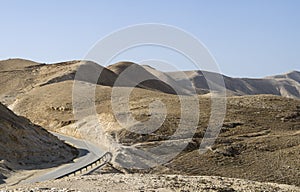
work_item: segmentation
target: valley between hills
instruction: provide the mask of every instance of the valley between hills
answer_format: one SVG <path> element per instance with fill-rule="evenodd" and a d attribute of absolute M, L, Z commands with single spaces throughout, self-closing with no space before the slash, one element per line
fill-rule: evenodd
<path fill-rule="evenodd" d="M 222 86 L 212 80 L 221 74 L 203 71 L 163 72 L 146 65 L 140 65 L 130 62 L 121 62 L 105 67 L 90 61 L 72 61 L 50 64 L 44 64 L 22 59 L 0 60 L 0 138 L 0 189 L 20 191 L 57 191 L 61 190 L 90 191 L 177 191 L 300 191 L 300 72 L 294 71 L 284 74 L 257 79 L 243 78 L 233 78 L 223 75 L 226 95 L 226 113 L 219 134 L 214 143 L 204 154 L 198 153 L 203 137 L 214 133 L 206 133 L 212 113 L 222 113 L 211 108 L 212 97 L 218 97 L 218 91 L 212 92 L 209 85 Z M 79 155 L 78 149 L 54 136 L 49 132 L 54 132 L 91 142 L 112 153 L 113 157 L 111 162 L 85 176 L 70 177 L 41 183 L 12 185 L 18 183 L 22 174 L 34 175 L 74 161 Z M 94 99 L 74 100 L 74 82 L 94 88 Z M 182 122 L 181 99 L 189 100 L 196 97 L 199 105 L 196 112 L 191 106 L 185 109 L 186 119 Z M 114 111 L 112 104 L 114 89 L 118 90 L 116 97 L 121 106 L 128 104 L 129 111 Z M 90 109 L 80 108 L 80 120 L 74 114 L 74 106 L 91 106 L 91 102 L 95 109 L 95 114 L 91 117 Z M 134 119 L 128 119 L 125 127 L 119 123 L 117 117 L 126 117 L 129 113 Z M 157 125 L 157 129 L 153 130 L 151 126 L 146 126 L 149 119 L 159 123 L 164 116 L 163 122 Z M 116 88 L 115 83 L 126 69 L 131 69 Z M 95 83 L 88 74 L 101 74 Z M 184 125 L 180 133 L 176 132 L 179 125 Z M 85 73 L 76 75 L 79 68 Z M 140 77 L 149 79 L 139 83 Z M 194 123 L 196 125 L 194 131 L 189 130 Z M 158 100 L 165 105 L 163 107 L 155 102 Z M 128 101 L 126 94 L 132 90 Z M 152 148 L 167 146 L 153 151 Z M 198 111 L 199 119 L 193 117 Z M 84 96 L 85 91 L 76 93 Z M 212 77 L 207 83 L 206 76 Z M 178 146 L 183 148 L 178 153 Z M 153 161 L 158 164 L 153 167 Z"/>

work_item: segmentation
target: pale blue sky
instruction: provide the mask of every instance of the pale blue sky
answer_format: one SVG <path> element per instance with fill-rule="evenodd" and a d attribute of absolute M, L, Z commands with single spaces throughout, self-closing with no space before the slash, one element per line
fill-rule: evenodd
<path fill-rule="evenodd" d="M 181 1 L 171 0 L 109 0 L 105 1 L 53 0 L 44 1 L 34 0 L 6 0 L 0 0 L 0 59 L 15 58 L 23 58 L 47 63 L 84 58 L 88 50 L 100 39 L 112 32 L 129 25 L 145 23 L 161 23 L 176 26 L 192 34 L 204 43 L 215 57 L 220 67 L 222 73 L 232 76 L 257 77 L 287 72 L 293 70 L 300 70 L 300 0 L 293 0 L 206 0 L 208 1 L 194 0 Z M 179 68 L 186 70 L 192 67 L 180 64 Z"/>

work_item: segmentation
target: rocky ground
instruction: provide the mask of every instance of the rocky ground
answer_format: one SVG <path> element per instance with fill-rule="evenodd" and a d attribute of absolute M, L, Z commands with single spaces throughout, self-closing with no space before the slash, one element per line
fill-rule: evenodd
<path fill-rule="evenodd" d="M 164 175 L 138 174 L 129 175 L 123 174 L 106 174 L 102 175 L 98 175 L 77 177 L 68 178 L 29 185 L 21 185 L 1 190 L 15 192 L 19 191 L 26 192 L 37 192 L 41 191 L 48 192 L 64 192 L 79 191 L 86 192 L 107 191 L 118 192 L 129 191 L 136 192 L 149 191 L 156 192 L 154 191 L 166 192 L 170 191 L 191 192 L 197 191 L 210 192 L 255 192 L 259 191 L 272 192 L 299 192 L 300 188 L 292 186 L 275 184 L 273 183 L 263 183 L 239 179 L 235 179 L 219 177 L 199 176 Z"/>

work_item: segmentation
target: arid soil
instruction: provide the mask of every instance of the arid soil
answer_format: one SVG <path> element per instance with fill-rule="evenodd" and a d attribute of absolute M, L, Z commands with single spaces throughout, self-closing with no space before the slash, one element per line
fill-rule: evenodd
<path fill-rule="evenodd" d="M 16 113 L 29 119 L 34 123 L 46 129 L 85 139 L 105 146 L 114 153 L 113 165 L 117 168 L 129 173 L 168 174 L 199 176 L 199 175 L 216 176 L 247 179 L 262 182 L 269 182 L 300 186 L 300 131 L 300 100 L 271 95 L 254 95 L 262 92 L 254 92 L 249 96 L 233 96 L 251 94 L 237 90 L 238 94 L 232 92 L 234 86 L 227 90 L 231 97 L 227 98 L 226 113 L 220 134 L 215 143 L 205 154 L 199 154 L 199 147 L 208 125 L 211 112 L 211 94 L 198 95 L 200 109 L 192 110 L 193 106 L 189 106 L 185 109 L 190 118 L 184 122 L 180 122 L 182 112 L 179 97 L 171 92 L 164 93 L 164 88 L 153 83 L 141 84 L 131 92 L 129 102 L 129 112 L 112 109 L 112 86 L 119 74 L 124 68 L 121 63 L 115 66 L 110 66 L 96 84 L 85 77 L 81 77 L 81 83 L 95 88 L 96 119 L 92 118 L 89 109 L 84 108 L 84 106 L 91 106 L 92 99 L 88 98 L 73 103 L 73 86 L 75 74 L 80 62 L 76 61 L 47 65 L 25 62 L 23 68 L 19 66 L 18 70 L 13 70 L 4 66 L 17 61 L 11 60 L 2 62 L 0 99 Z M 169 146 L 172 150 L 165 148 L 159 151 L 158 155 L 162 161 L 166 154 L 175 152 L 176 147 L 188 144 L 182 150 L 171 159 L 152 168 L 140 170 L 135 168 L 136 165 L 151 166 L 150 158 L 143 153 L 138 153 L 138 148 L 147 151 L 154 147 L 163 144 Z M 272 82 L 272 90 L 281 84 L 276 84 L 277 80 L 286 84 L 292 80 L 291 89 L 282 89 L 278 92 L 269 93 L 297 98 L 297 72 L 292 73 L 268 78 L 267 82 Z M 149 126 L 144 127 L 132 120 L 128 121 L 128 126 L 122 126 L 116 121 L 116 116 L 123 117 L 130 113 L 136 120 L 146 123 L 151 117 L 158 120 L 167 110 L 165 120 L 155 131 Z M 123 85 L 117 88 L 120 92 L 115 96 L 123 107 L 127 102 L 125 92 L 131 88 L 124 85 L 136 80 L 133 78 L 128 78 Z M 197 126 L 193 135 L 189 137 L 190 130 L 188 125 L 196 120 L 192 117 L 198 111 L 201 117 L 196 121 Z M 250 81 L 243 80 L 243 86 L 247 86 L 247 90 L 257 90 L 259 85 L 263 91 L 265 83 L 255 85 Z M 81 120 L 74 118 L 73 105 L 83 106 Z M 176 137 L 172 137 L 181 123 L 185 124 L 185 129 Z M 164 104 L 165 108 L 156 104 L 156 108 L 151 108 L 151 103 L 158 100 Z M 93 71 L 99 70 L 95 64 L 91 64 Z M 190 76 L 195 81 L 200 78 L 194 78 L 196 72 Z M 207 93 L 203 87 L 199 86 L 203 93 Z M 183 94 L 184 98 L 188 99 L 192 97 Z M 161 77 L 165 75 L 160 72 L 156 72 Z M 174 79 L 170 82 L 176 83 L 176 77 Z M 76 93 L 84 95 L 85 91 Z M 83 66 L 91 66 L 85 62 Z M 128 168 L 124 164 L 133 166 Z M 284 77 L 290 80 L 283 81 Z M 236 89 L 242 84 L 238 83 Z M 173 76 L 169 72 L 168 77 Z M 90 72 L 88 67 L 86 73 Z M 125 68 L 129 65 L 125 63 Z"/>
<path fill-rule="evenodd" d="M 300 137 L 299 130 L 300 114 L 299 109 L 300 101 L 276 96 L 260 95 L 262 96 L 249 96 L 228 98 L 226 116 L 221 133 L 212 149 L 203 155 L 199 154 L 199 145 L 206 129 L 210 112 L 210 98 L 199 96 L 200 106 L 200 118 L 198 127 L 192 141 L 185 150 L 168 163 L 147 171 L 151 173 L 183 174 L 194 175 L 215 175 L 241 178 L 267 182 L 276 182 L 286 184 L 300 185 L 299 174 L 300 166 L 299 153 Z M 140 145 L 145 148 L 168 141 L 178 144 L 182 140 L 171 140 L 167 137 L 172 135 L 178 126 L 178 117 L 180 117 L 180 105 L 176 96 L 140 89 L 136 89 L 131 95 L 130 107 L 137 120 L 146 121 L 149 117 L 148 104 L 155 98 L 161 99 L 168 107 L 168 115 L 161 127 L 152 134 L 145 135 L 133 133 L 122 127 L 117 123 L 111 110 L 110 97 L 111 87 L 98 86 L 96 104 L 101 125 L 101 130 L 110 135 L 125 146 Z M 100 143 L 104 142 L 99 136 L 96 127 L 77 127 L 72 113 L 71 104 L 71 98 L 72 82 L 65 81 L 36 89 L 27 94 L 15 105 L 14 110 L 30 119 L 34 122 L 48 129 L 91 140 Z M 35 105 L 34 101 L 39 101 L 40 105 Z M 64 88 L 64 92 L 58 91 Z M 23 110 L 29 108 L 34 110 Z M 128 170 L 135 173 L 135 170 Z"/>
<path fill-rule="evenodd" d="M 138 192 L 145 191 L 170 192 L 174 191 L 191 192 L 199 191 L 208 192 L 254 192 L 258 191 L 279 192 L 296 192 L 300 191 L 300 188 L 293 186 L 282 185 L 271 183 L 263 183 L 246 180 L 217 177 L 201 176 L 162 175 L 140 174 L 127 175 L 121 174 L 103 174 L 105 175 L 89 176 L 75 177 L 29 185 L 21 185 L 12 187 L 6 190 L 8 191 L 37 192 L 43 191 L 44 192 L 69 192 L 73 191 L 90 192 L 105 191 L 118 192 L 127 191 Z"/>

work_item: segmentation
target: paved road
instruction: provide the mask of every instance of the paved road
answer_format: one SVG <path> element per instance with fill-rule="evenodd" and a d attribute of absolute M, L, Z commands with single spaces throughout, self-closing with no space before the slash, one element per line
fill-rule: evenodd
<path fill-rule="evenodd" d="M 61 166 L 56 169 L 45 174 L 34 178 L 30 178 L 21 182 L 22 183 L 29 183 L 40 182 L 57 178 L 67 173 L 69 173 L 87 165 L 92 162 L 96 160 L 100 157 L 105 153 L 105 151 L 100 149 L 99 146 L 97 146 L 87 141 L 71 137 L 52 132 L 52 134 L 56 136 L 60 139 L 65 141 L 65 142 L 70 144 L 79 149 L 79 155 L 77 159 L 75 159 L 73 163 L 66 164 Z"/>

